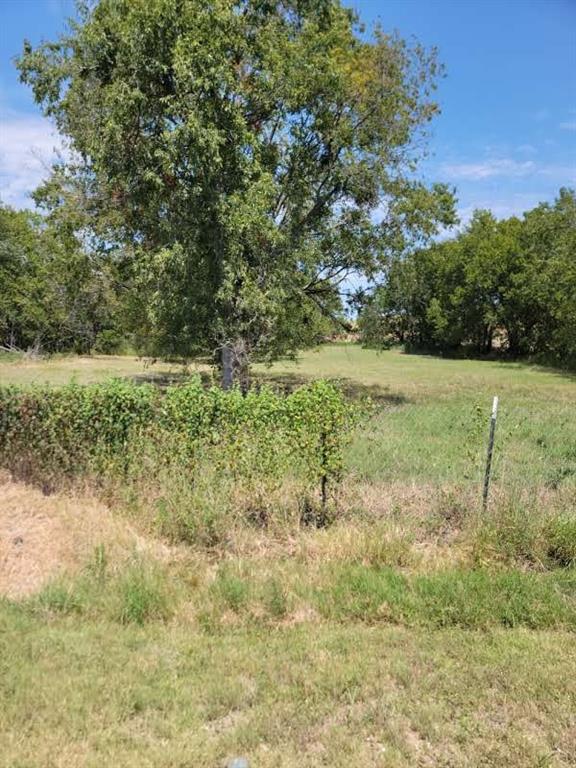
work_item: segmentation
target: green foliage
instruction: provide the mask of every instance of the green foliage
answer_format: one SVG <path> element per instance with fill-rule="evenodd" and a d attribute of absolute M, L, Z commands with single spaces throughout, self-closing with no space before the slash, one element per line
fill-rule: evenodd
<path fill-rule="evenodd" d="M 41 256 L 38 252 L 39 239 L 37 229 L 37 218 L 28 212 L 16 212 L 0 204 L 0 346 L 25 348 L 33 344 L 39 329 L 46 324 L 47 304 L 52 297 L 47 289 Z"/>
<path fill-rule="evenodd" d="M 67 350 L 86 352 L 100 339 L 100 351 L 113 351 L 110 346 L 110 339 L 121 336 L 113 327 L 118 320 L 117 315 L 113 265 L 81 247 L 80 239 L 62 229 L 57 222 L 26 211 L 15 211 L 0 204 L 0 348 L 49 352 Z"/>
<path fill-rule="evenodd" d="M 43 480 L 87 472 L 90 468 L 103 469 L 106 462 L 124 453 L 130 437 L 140 428 L 144 428 L 150 423 L 158 395 L 152 386 L 137 386 L 121 380 L 84 387 L 73 384 L 60 388 L 37 387 L 25 392 L 13 387 L 0 389 L 0 455 L 2 463 L 17 473 L 35 479 Z"/>
<path fill-rule="evenodd" d="M 320 380 L 285 396 L 265 387 L 246 393 L 203 387 L 198 378 L 186 384 L 169 388 L 163 393 L 150 385 L 137 385 L 121 380 L 86 386 L 70 385 L 60 388 L 37 387 L 23 392 L 14 387 L 0 389 L 0 464 L 22 477 L 42 483 L 60 483 L 63 479 L 85 476 L 107 481 L 116 478 L 129 488 L 152 484 L 169 489 L 167 495 L 157 498 L 158 521 L 164 532 L 185 540 L 216 541 L 224 534 L 224 509 L 240 489 L 254 502 L 261 498 L 262 509 L 252 511 L 265 524 L 266 497 L 277 493 L 288 478 L 298 482 L 306 493 L 333 488 L 342 476 L 343 453 L 357 410 L 347 403 L 337 386 Z"/>
<path fill-rule="evenodd" d="M 269 360 L 313 341 L 324 326 L 323 317 L 341 318 L 339 284 L 348 272 L 357 271 L 372 276 L 381 268 L 387 252 L 436 233 L 438 223 L 453 221 L 453 194 L 441 184 L 429 189 L 411 179 L 420 156 L 420 140 L 438 108 L 431 95 L 441 71 L 435 54 L 376 28 L 370 40 L 363 34 L 355 14 L 335 0 L 271 3 L 256 1 L 206 3 L 202 0 L 103 0 L 81 6 L 80 19 L 59 39 L 34 48 L 27 42 L 18 64 L 22 80 L 31 85 L 35 97 L 75 150 L 74 161 L 59 167 L 36 197 L 59 219 L 90 233 L 103 249 L 112 249 L 122 266 L 124 282 L 129 288 L 129 318 L 143 346 L 165 353 L 189 354 L 231 348 Z M 386 218 L 376 226 L 373 213 L 386 208 Z"/>
<path fill-rule="evenodd" d="M 515 355 L 531 355 L 568 365 L 576 363 L 576 274 L 573 255 L 576 249 L 576 194 L 563 188 L 553 206 L 543 203 L 520 219 L 497 221 L 488 211 L 476 211 L 470 223 L 458 237 L 394 260 L 388 269 L 386 281 L 364 310 L 360 323 L 364 341 L 367 345 L 386 346 L 395 340 L 422 349 L 449 351 L 470 349 L 477 353 L 490 353 L 495 346 Z"/>
<path fill-rule="evenodd" d="M 124 346 L 125 341 L 121 334 L 116 329 L 106 329 L 98 332 L 95 337 L 93 347 L 93 351 L 101 354 L 110 355 L 121 352 Z"/>

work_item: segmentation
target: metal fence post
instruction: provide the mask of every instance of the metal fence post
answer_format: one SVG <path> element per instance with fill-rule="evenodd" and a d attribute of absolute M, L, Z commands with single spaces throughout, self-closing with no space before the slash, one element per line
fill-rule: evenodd
<path fill-rule="evenodd" d="M 488 499 L 493 452 L 498 406 L 498 396 L 494 396 L 493 401 L 490 423 L 490 429 L 484 480 L 483 491 L 483 502 L 482 507 L 484 512 L 486 511 L 488 503 Z"/>

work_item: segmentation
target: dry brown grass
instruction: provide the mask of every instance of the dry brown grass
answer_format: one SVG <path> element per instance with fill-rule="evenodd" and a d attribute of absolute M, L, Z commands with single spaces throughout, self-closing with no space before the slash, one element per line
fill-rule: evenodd
<path fill-rule="evenodd" d="M 11 598 L 20 598 L 37 592 L 51 580 L 65 573 L 74 574 L 88 561 L 97 546 L 104 545 L 114 562 L 121 561 L 134 552 L 152 551 L 159 556 L 167 553 L 167 548 L 140 535 L 120 516 L 114 515 L 110 509 L 93 496 L 87 495 L 57 494 L 46 496 L 39 489 L 11 481 L 6 474 L 0 480 L 0 593 Z"/>
<path fill-rule="evenodd" d="M 282 488 L 269 497 L 265 516 L 254 515 L 246 499 L 238 497 L 237 510 L 226 518 L 224 530 L 214 544 L 208 546 L 200 542 L 177 545 L 161 538 L 162 528 L 158 522 L 157 500 L 151 491 L 146 508 L 126 506 L 125 500 L 111 492 L 104 498 L 88 487 L 46 496 L 37 488 L 8 480 L 0 478 L 0 594 L 17 599 L 37 592 L 55 577 L 66 574 L 74 576 L 90 558 L 98 545 L 104 546 L 110 564 L 118 566 L 134 553 L 145 553 L 169 566 L 201 574 L 201 581 L 210 580 L 219 563 L 243 563 L 248 570 L 258 572 L 261 578 L 304 570 L 312 581 L 327 563 L 399 568 L 404 571 L 424 573 L 478 565 L 478 557 L 497 562 L 502 553 L 492 552 L 495 542 L 489 541 L 478 548 L 477 525 L 482 522 L 476 488 L 403 483 L 392 484 L 347 482 L 331 508 L 332 519 L 327 527 L 302 526 L 291 505 L 282 506 Z M 571 488 L 540 490 L 537 501 L 531 498 L 540 515 L 551 515 L 569 508 Z M 521 496 L 512 501 L 506 492 L 495 487 L 492 502 L 493 517 L 500 520 L 514 502 L 523 510 L 528 501 Z M 518 527 L 524 519 L 515 517 L 510 522 Z M 289 496 L 294 489 L 283 489 Z"/>

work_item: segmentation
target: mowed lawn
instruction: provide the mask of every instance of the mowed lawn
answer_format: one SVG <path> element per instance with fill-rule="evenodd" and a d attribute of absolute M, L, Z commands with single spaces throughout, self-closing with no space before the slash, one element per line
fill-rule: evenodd
<path fill-rule="evenodd" d="M 169 617 L 138 626 L 114 621 L 106 610 L 78 609 L 62 589 L 52 592 L 48 608 L 0 600 L 0 766 L 8 768 L 97 767 L 222 768 L 235 756 L 246 756 L 251 768 L 411 768 L 576 766 L 576 656 L 574 567 L 545 572 L 539 567 L 492 565 L 478 573 L 440 562 L 428 580 L 424 541 L 409 539 L 416 565 L 404 564 L 404 550 L 376 551 L 363 528 L 361 541 L 352 517 L 324 531 L 302 530 L 300 540 L 278 544 L 278 555 L 268 553 L 258 538 L 250 555 L 229 553 L 176 564 L 180 604 Z M 391 351 L 378 353 L 352 345 L 331 345 L 302 355 L 299 361 L 257 367 L 258 378 L 290 386 L 318 376 L 340 379 L 352 394 L 372 397 L 374 412 L 357 430 L 347 455 L 348 477 L 381 495 L 393 487 L 421 488 L 420 506 L 439 489 L 470 489 L 475 500 L 484 457 L 492 395 L 500 396 L 495 485 L 511 492 L 562 493 L 563 505 L 576 497 L 576 379 L 571 375 L 523 364 L 443 359 Z M 163 380 L 180 375 L 178 365 L 147 365 L 134 358 L 61 358 L 39 363 L 0 362 L 1 383 L 92 382 L 113 375 Z M 390 526 L 387 532 L 403 525 L 401 506 Z M 452 546 L 439 535 L 433 551 Z M 212 598 L 216 619 L 207 621 Z M 476 620 L 474 599 L 485 618 Z M 253 597 L 261 581 L 263 598 Z M 505 599 L 498 584 L 506 583 Z"/>
<path fill-rule="evenodd" d="M 182 377 L 183 366 L 176 363 L 167 363 L 160 361 L 152 362 L 147 359 L 130 356 L 95 355 L 89 356 L 57 355 L 45 360 L 21 360 L 13 356 L 0 356 L 0 385 L 12 384 L 22 386 L 48 384 L 58 386 L 74 381 L 79 384 L 88 384 L 116 377 L 127 378 L 144 382 L 164 381 L 173 377 Z M 190 371 L 202 369 L 206 366 L 191 366 Z"/>
<path fill-rule="evenodd" d="M 560 632 L 438 630 L 433 632 L 382 625 L 304 624 L 266 631 L 231 630 L 216 636 L 193 631 L 187 625 L 155 624 L 142 628 L 83 622 L 73 618 L 44 621 L 13 617 L 0 613 L 1 686 L 0 729 L 0 765 L 6 768 L 57 768 L 118 766 L 124 768 L 220 768 L 235 756 L 246 756 L 252 768 L 408 768 L 434 766 L 502 767 L 573 766 L 576 753 L 576 647 L 573 635 Z"/>

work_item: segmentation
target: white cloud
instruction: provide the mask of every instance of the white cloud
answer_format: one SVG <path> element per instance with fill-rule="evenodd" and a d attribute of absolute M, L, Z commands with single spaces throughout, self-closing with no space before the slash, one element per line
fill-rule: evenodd
<path fill-rule="evenodd" d="M 460 220 L 460 228 L 466 225 L 470 220 L 475 209 L 490 210 L 497 219 L 509 218 L 513 216 L 522 216 L 522 214 L 534 208 L 547 197 L 536 193 L 515 193 L 505 198 L 480 198 L 472 203 L 458 208 L 457 213 Z"/>
<path fill-rule="evenodd" d="M 51 161 L 55 158 L 56 151 L 61 148 L 61 140 L 54 128 L 47 120 L 39 116 L 3 111 L 0 120 L 0 198 L 2 202 L 18 208 L 23 207 L 34 207 L 30 194 L 49 173 Z"/>
<path fill-rule="evenodd" d="M 473 163 L 444 164 L 441 168 L 442 172 L 448 177 L 452 179 L 457 179 L 480 180 L 498 176 L 515 177 L 527 176 L 537 170 L 534 161 L 526 161 L 520 162 L 510 159 L 502 158 L 504 159 L 494 159 Z"/>
<path fill-rule="evenodd" d="M 445 178 L 455 181 L 474 181 L 479 182 L 497 177 L 504 179 L 544 178 L 555 181 L 560 184 L 576 184 L 576 164 L 569 164 L 564 165 L 539 163 L 532 160 L 518 161 L 508 158 L 494 158 L 475 162 L 447 163 L 440 166 L 440 172 Z"/>
<path fill-rule="evenodd" d="M 576 120 L 571 120 L 560 123 L 559 127 L 563 130 L 574 131 L 576 131 Z"/>

